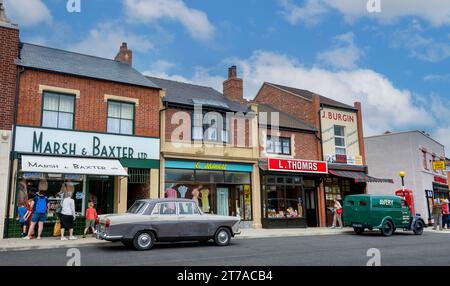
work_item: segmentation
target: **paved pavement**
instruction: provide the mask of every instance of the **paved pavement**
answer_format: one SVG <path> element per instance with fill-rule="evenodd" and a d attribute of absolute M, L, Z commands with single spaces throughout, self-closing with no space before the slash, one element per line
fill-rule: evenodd
<path fill-rule="evenodd" d="M 400 232 L 390 237 L 383 237 L 377 232 L 373 232 L 357 235 L 349 231 L 340 231 L 335 235 L 294 236 L 278 237 L 264 237 L 241 239 L 234 239 L 230 247 L 216 247 L 212 242 L 206 245 L 195 243 L 173 243 L 157 244 L 151 251 L 137 251 L 126 248 L 119 243 L 99 243 L 94 246 L 79 247 L 81 262 L 82 266 L 116 265 L 185 266 L 293 266 L 316 265 L 332 266 L 343 265 L 364 266 L 370 258 L 366 252 L 371 248 L 379 249 L 381 256 L 381 265 L 421 266 L 426 265 L 450 265 L 450 246 L 448 233 L 427 231 L 421 236 L 414 235 L 410 232 Z M 0 252 L 0 265 L 37 265 L 44 266 L 49 265 L 64 266 L 72 257 L 68 249 L 57 248 L 36 250 Z"/>

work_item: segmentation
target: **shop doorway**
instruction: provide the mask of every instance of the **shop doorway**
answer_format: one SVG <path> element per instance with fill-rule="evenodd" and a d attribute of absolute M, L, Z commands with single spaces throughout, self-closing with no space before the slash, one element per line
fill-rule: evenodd
<path fill-rule="evenodd" d="M 220 215 L 228 216 L 229 214 L 229 204 L 228 206 L 229 200 L 229 188 L 227 187 L 219 187 L 216 189 L 217 203 L 217 214 Z"/>
<path fill-rule="evenodd" d="M 99 176 L 97 177 L 88 177 L 87 183 L 88 197 L 88 201 L 93 201 L 93 202 L 98 214 L 108 214 L 114 212 L 114 182 L 113 177 L 105 176 Z"/>
<path fill-rule="evenodd" d="M 308 188 L 304 189 L 305 195 L 305 209 L 306 213 L 307 225 L 309 227 L 317 227 L 318 225 L 317 212 L 317 208 L 316 201 L 317 203 L 316 189 L 306 189 Z"/>

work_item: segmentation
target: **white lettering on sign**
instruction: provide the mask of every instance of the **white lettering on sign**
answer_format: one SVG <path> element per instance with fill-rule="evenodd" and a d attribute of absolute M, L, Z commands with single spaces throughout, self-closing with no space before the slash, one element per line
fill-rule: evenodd
<path fill-rule="evenodd" d="M 389 206 L 393 206 L 393 200 L 382 199 L 381 201 L 380 199 L 380 205 Z"/>

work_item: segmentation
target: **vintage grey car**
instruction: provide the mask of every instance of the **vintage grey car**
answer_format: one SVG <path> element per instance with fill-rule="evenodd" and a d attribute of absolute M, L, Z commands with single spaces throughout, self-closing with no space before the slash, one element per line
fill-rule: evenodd
<path fill-rule="evenodd" d="M 213 239 L 216 245 L 221 246 L 229 245 L 232 237 L 240 232 L 239 226 L 240 222 L 240 218 L 238 217 L 204 214 L 193 200 L 185 199 L 150 199 L 148 200 L 138 200 L 130 208 L 127 213 L 121 214 L 100 215 L 97 227 L 97 239 L 112 241 L 121 241 L 124 245 L 132 247 L 138 250 L 144 250 L 151 249 L 156 242 L 197 241 L 205 242 Z"/>

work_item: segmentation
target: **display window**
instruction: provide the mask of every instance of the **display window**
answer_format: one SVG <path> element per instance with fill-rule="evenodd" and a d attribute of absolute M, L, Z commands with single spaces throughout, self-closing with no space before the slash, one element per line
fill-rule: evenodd
<path fill-rule="evenodd" d="M 265 176 L 265 184 L 263 184 L 263 189 L 265 202 L 264 207 L 264 214 L 265 218 L 276 218 L 280 219 L 287 218 L 301 218 L 305 216 L 304 205 L 304 194 L 302 186 L 302 181 L 301 177 Z"/>
<path fill-rule="evenodd" d="M 252 220 L 252 215 L 250 173 L 240 172 L 235 172 L 202 170 L 166 169 L 165 174 L 166 183 L 164 195 L 168 198 L 183 198 L 192 199 L 196 201 L 203 213 L 231 216 L 240 216 L 242 220 Z"/>
<path fill-rule="evenodd" d="M 59 207 L 64 197 L 65 193 L 70 192 L 75 202 L 75 207 L 76 215 L 80 216 L 84 214 L 85 204 L 85 195 L 83 191 L 84 176 L 80 175 L 62 174 L 29 173 L 21 172 L 20 171 L 18 179 L 19 180 L 17 188 L 16 207 L 19 207 L 23 205 L 27 205 L 29 199 L 33 199 L 41 190 L 43 191 L 48 200 L 48 205 L 47 218 L 56 217 L 56 211 Z"/>

